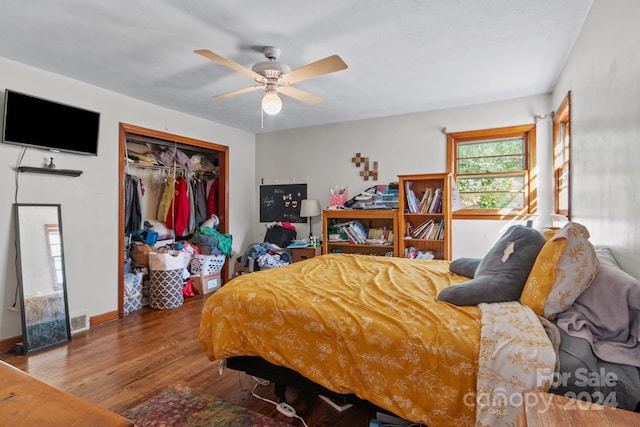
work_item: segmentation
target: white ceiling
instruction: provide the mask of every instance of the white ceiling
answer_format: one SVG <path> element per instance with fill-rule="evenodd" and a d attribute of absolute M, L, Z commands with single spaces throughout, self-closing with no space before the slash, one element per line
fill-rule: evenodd
<path fill-rule="evenodd" d="M 0 56 L 169 108 L 256 133 L 453 107 L 547 93 L 553 88 L 593 1 L 589 0 L 187 0 L 64 0 L 0 0 Z M 193 53 L 194 49 L 209 49 L 248 68 L 264 59 L 260 49 L 268 44 L 282 49 L 280 60 L 293 69 L 337 53 L 348 65 L 349 69 L 295 84 L 299 88 L 320 96 L 325 100 L 315 107 L 284 97 L 280 115 L 264 117 L 264 129 L 261 125 L 260 102 L 263 93 L 256 91 L 226 99 L 215 99 L 211 96 L 253 85 L 249 78 Z"/>

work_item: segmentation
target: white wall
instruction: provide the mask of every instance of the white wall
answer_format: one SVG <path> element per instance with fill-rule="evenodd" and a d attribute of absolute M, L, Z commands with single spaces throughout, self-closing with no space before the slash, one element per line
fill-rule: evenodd
<path fill-rule="evenodd" d="M 351 197 L 373 185 L 397 181 L 399 174 L 446 172 L 446 135 L 441 131 L 454 132 L 528 124 L 534 123 L 534 116 L 551 112 L 550 94 L 507 101 L 428 112 L 329 125 L 257 135 L 256 140 L 256 185 L 263 184 L 308 183 L 308 198 L 318 198 L 323 206 L 328 206 L 330 187 L 347 184 Z M 482 257 L 510 223 L 505 221 L 479 221 L 457 220 L 453 224 L 453 257 Z M 548 119 L 537 124 L 538 162 L 541 167 L 540 174 L 539 207 L 542 225 L 547 225 L 551 207 L 552 187 L 550 163 L 551 125 Z M 379 162 L 379 176 L 377 181 L 366 181 L 358 175 L 361 170 L 350 161 L 357 152 Z M 321 228 L 320 217 L 313 221 L 313 229 L 318 235 Z M 308 232 L 307 224 L 298 225 L 299 235 L 306 236 Z M 259 242 L 264 237 L 264 225 L 255 236 Z"/>
<path fill-rule="evenodd" d="M 573 219 L 586 225 L 595 244 L 612 247 L 615 256 L 623 268 L 635 276 L 640 278 L 640 224 L 638 218 L 640 199 L 638 195 L 640 147 L 640 33 L 637 22 L 640 17 L 640 3 L 636 0 L 594 1 L 588 17 L 573 49 L 553 95 L 553 105 L 558 106 L 567 92 L 571 90 L 572 207 Z"/>
<path fill-rule="evenodd" d="M 85 172 L 78 178 L 25 173 L 19 174 L 18 203 L 60 203 L 62 207 L 65 258 L 70 314 L 87 311 L 89 317 L 117 310 L 117 294 L 118 232 L 118 124 L 122 122 L 230 146 L 229 185 L 229 231 L 234 237 L 234 254 L 240 253 L 253 238 L 254 230 L 246 224 L 253 224 L 256 217 L 253 199 L 256 192 L 254 151 L 255 135 L 147 103 L 70 79 L 0 58 L 0 90 L 11 89 L 100 112 L 99 156 L 95 157 L 61 153 L 51 154 L 45 151 L 28 149 L 22 162 L 23 166 L 42 166 L 46 158 L 53 156 L 58 169 L 78 169 Z M 0 280 L 3 285 L 0 295 L 0 339 L 21 335 L 21 322 L 19 313 L 7 309 L 13 302 L 16 289 L 14 227 L 12 215 L 15 187 L 15 166 L 22 148 L 0 143 L 0 216 Z"/>

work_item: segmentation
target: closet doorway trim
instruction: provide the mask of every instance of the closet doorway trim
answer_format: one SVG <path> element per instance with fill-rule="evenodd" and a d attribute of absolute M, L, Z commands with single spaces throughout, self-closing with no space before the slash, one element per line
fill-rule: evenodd
<path fill-rule="evenodd" d="M 218 155 L 218 168 L 219 190 L 218 203 L 219 231 L 227 234 L 229 229 L 228 218 L 228 208 L 229 204 L 228 193 L 228 184 L 229 147 L 211 142 L 191 138 L 124 123 L 119 123 L 119 198 L 118 221 L 119 226 L 118 243 L 118 307 L 117 318 L 124 318 L 124 264 L 125 236 L 124 199 L 124 180 L 127 165 L 126 134 L 135 134 L 165 141 L 169 144 L 173 143 L 206 150 L 216 151 Z M 225 263 L 221 275 L 224 281 L 228 280 L 228 263 Z"/>

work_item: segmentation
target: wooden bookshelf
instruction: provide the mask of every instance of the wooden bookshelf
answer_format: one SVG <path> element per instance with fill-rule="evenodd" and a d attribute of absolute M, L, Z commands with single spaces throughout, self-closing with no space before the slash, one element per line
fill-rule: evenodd
<path fill-rule="evenodd" d="M 340 210 L 324 210 L 322 222 L 323 228 L 323 254 L 336 253 L 361 254 L 376 255 L 384 256 L 390 253 L 397 257 L 399 253 L 398 216 L 398 210 L 344 209 Z M 379 229 L 386 228 L 393 231 L 393 241 L 380 244 L 354 243 L 347 241 L 333 241 L 329 240 L 330 233 L 329 230 L 332 225 L 338 223 L 345 223 L 358 220 L 366 229 Z"/>
<path fill-rule="evenodd" d="M 451 226 L 452 222 L 451 209 L 451 190 L 452 176 L 448 173 L 437 173 L 433 174 L 423 174 L 399 175 L 399 211 L 398 220 L 399 226 L 398 230 L 399 256 L 404 257 L 411 246 L 419 251 L 431 251 L 435 255 L 435 259 L 450 260 L 452 255 L 451 240 Z M 435 196 L 436 188 L 441 191 L 441 208 L 431 212 L 426 209 L 419 209 L 424 193 L 433 190 Z M 420 237 L 411 235 L 410 231 L 418 228 L 428 220 L 438 224 L 442 224 L 442 231 L 439 236 Z M 408 189 L 415 195 L 415 204 L 410 203 L 411 194 Z"/>

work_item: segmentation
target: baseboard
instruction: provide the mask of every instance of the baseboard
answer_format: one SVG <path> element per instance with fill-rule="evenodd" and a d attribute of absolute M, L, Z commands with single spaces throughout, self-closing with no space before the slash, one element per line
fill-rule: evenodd
<path fill-rule="evenodd" d="M 90 318 L 90 325 L 91 327 L 119 319 L 119 315 L 117 309 L 116 311 L 108 312 L 100 315 L 94 316 Z"/>
<path fill-rule="evenodd" d="M 19 335 L 21 336 L 12 337 L 1 340 L 0 341 L 0 352 L 4 353 L 9 351 L 13 349 L 19 343 L 23 341 L 22 335 Z"/>

